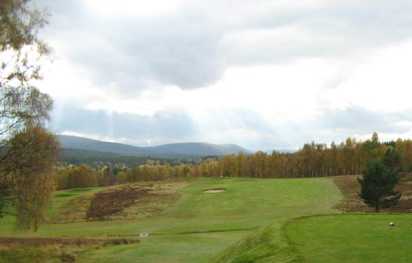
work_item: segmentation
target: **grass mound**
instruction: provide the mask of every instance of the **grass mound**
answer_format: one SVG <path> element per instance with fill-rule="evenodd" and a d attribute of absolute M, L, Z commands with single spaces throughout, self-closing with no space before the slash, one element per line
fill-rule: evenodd
<path fill-rule="evenodd" d="M 271 208 L 277 212 L 272 214 L 272 223 L 258 231 L 237 242 L 223 251 L 214 259 L 213 263 L 265 263 L 269 262 L 286 263 L 299 262 L 299 256 L 295 253 L 294 248 L 290 246 L 288 238 L 284 233 L 283 225 L 290 219 L 304 215 L 309 215 L 330 213 L 335 211 L 332 207 L 337 204 L 341 197 L 336 187 L 330 179 L 318 178 L 314 179 L 301 179 L 273 180 L 276 184 L 272 185 L 275 194 L 274 195 L 276 205 Z"/>
<path fill-rule="evenodd" d="M 289 263 L 298 262 L 299 257 L 297 255 L 289 245 L 286 237 L 278 234 L 280 230 L 278 225 L 274 225 L 267 227 L 255 234 L 251 235 L 231 246 L 218 256 L 213 262 L 216 263 L 267 263 L 271 262 L 284 263 Z"/>

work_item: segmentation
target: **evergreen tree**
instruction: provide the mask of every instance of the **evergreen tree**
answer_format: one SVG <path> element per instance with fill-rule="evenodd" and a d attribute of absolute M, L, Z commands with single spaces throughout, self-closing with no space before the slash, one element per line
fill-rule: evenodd
<path fill-rule="evenodd" d="M 401 157 L 398 151 L 394 147 L 390 146 L 389 147 L 388 149 L 387 149 L 383 158 L 383 162 L 385 166 L 397 173 L 400 170 L 401 166 Z"/>
<path fill-rule="evenodd" d="M 380 208 L 384 208 L 392 206 L 396 204 L 399 200 L 401 195 L 397 191 L 396 193 L 394 189 L 397 184 L 399 180 L 396 170 L 389 167 L 385 165 L 383 161 L 377 160 L 372 160 L 368 162 L 366 171 L 364 173 L 363 177 L 358 179 L 361 186 L 360 196 L 364 201 L 368 205 L 375 208 L 375 212 L 379 212 Z"/>

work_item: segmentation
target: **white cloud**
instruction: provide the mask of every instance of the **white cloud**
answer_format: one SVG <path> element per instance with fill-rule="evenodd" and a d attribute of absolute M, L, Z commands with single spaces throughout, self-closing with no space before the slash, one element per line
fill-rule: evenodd
<path fill-rule="evenodd" d="M 412 77 L 410 70 L 412 67 L 412 37 L 411 40 L 395 44 L 376 50 L 371 55 L 360 60 L 354 67 L 353 72 L 343 80 L 336 88 L 326 91 L 324 98 L 329 100 L 331 104 L 339 105 L 341 107 L 348 107 L 352 105 L 356 105 L 364 107 L 371 110 L 385 112 L 393 112 L 410 110 L 412 107 L 410 100 L 412 93 Z"/>
<path fill-rule="evenodd" d="M 53 2 L 42 0 L 51 5 L 56 14 L 45 37 L 54 48 L 55 63 L 44 67 L 45 79 L 40 85 L 56 99 L 55 122 L 70 128 L 70 132 L 86 134 L 88 130 L 64 122 L 70 107 L 80 109 L 90 114 L 100 112 L 99 119 L 106 120 L 102 112 L 115 114 L 123 129 L 128 129 L 126 116 L 132 115 L 157 128 L 150 120 L 168 112 L 174 113 L 173 118 L 164 117 L 172 127 L 175 119 L 179 119 L 173 139 L 167 132 L 158 131 L 154 137 L 147 130 L 142 136 L 114 130 L 111 134 L 118 134 L 118 140 L 142 143 L 149 141 L 156 143 L 180 140 L 195 140 L 222 143 L 237 143 L 251 148 L 294 147 L 314 139 L 326 142 L 342 139 L 346 136 L 356 136 L 363 138 L 376 130 L 388 138 L 412 135 L 411 121 L 407 116 L 412 110 L 410 105 L 412 78 L 409 71 L 412 66 L 412 23 L 410 16 L 412 5 L 407 1 L 399 1 L 397 5 L 384 1 L 333 1 L 327 0 L 283 1 L 223 1 L 213 0 L 209 2 L 176 0 L 170 1 L 94 1 Z M 110 134 L 98 134 L 94 129 L 89 136 L 108 136 L 113 139 Z M 193 134 L 183 132 L 187 121 Z"/>
<path fill-rule="evenodd" d="M 160 16 L 166 15 L 177 11 L 182 2 L 178 0 L 170 0 L 166 1 L 158 0 L 143 1 L 139 0 L 119 0 L 115 1 L 109 0 L 85 0 L 86 5 L 91 11 L 96 13 L 102 16 L 143 16 L 147 17 Z"/>

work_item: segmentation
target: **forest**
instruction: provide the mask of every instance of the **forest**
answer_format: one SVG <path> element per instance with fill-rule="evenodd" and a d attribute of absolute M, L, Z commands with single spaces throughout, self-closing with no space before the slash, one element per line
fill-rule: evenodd
<path fill-rule="evenodd" d="M 369 161 L 382 159 L 388 148 L 394 149 L 399 158 L 399 164 L 398 171 L 406 173 L 412 170 L 412 140 L 405 140 L 399 139 L 395 141 L 380 142 L 378 134 L 374 133 L 370 139 L 363 141 L 359 141 L 353 138 L 349 138 L 339 144 L 332 143 L 328 145 L 313 142 L 305 145 L 296 152 L 288 153 L 273 151 L 271 155 L 260 151 L 253 154 L 235 154 L 222 157 L 210 157 L 193 164 L 185 163 L 149 160 L 130 168 L 121 163 L 102 163 L 96 166 L 64 164 L 58 165 L 57 180 L 58 189 L 64 189 L 78 187 L 105 186 L 114 184 L 156 180 L 162 180 L 195 177 L 240 177 L 275 178 L 322 177 L 344 175 L 359 175 L 363 173 Z"/>
<path fill-rule="evenodd" d="M 317 177 L 343 175 L 358 175 L 362 173 L 369 161 L 382 159 L 387 149 L 391 147 L 396 151 L 400 159 L 400 165 L 399 170 L 403 172 L 409 172 L 412 167 L 412 140 L 405 140 L 399 139 L 395 141 L 380 142 L 378 134 L 374 133 L 370 139 L 363 141 L 359 141 L 354 138 L 348 138 L 346 141 L 339 144 L 332 143 L 329 145 L 312 142 L 304 145 L 301 149 L 293 153 L 284 153 L 275 151 L 271 154 L 267 154 L 263 152 L 258 152 L 254 154 L 248 155 L 241 154 L 237 155 L 229 155 L 217 160 L 206 160 L 192 167 L 192 176 L 224 176 L 268 178 L 299 177 Z"/>

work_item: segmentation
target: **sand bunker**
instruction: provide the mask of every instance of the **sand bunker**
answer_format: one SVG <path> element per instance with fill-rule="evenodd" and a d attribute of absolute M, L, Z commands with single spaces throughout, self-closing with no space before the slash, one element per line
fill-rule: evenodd
<path fill-rule="evenodd" d="M 208 189 L 203 192 L 206 193 L 219 193 L 224 192 L 227 190 L 223 188 L 215 188 L 213 189 Z"/>

